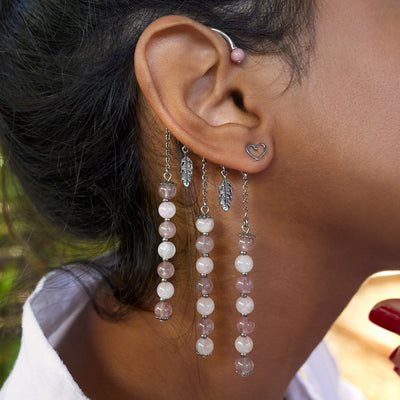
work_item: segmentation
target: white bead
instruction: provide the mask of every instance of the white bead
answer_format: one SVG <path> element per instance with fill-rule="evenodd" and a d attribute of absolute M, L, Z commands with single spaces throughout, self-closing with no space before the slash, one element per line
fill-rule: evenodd
<path fill-rule="evenodd" d="M 176 208 L 173 202 L 167 201 L 169 202 L 162 202 L 159 206 L 159 207 L 158 211 L 160 216 L 165 219 L 169 219 L 173 218 L 176 212 Z"/>
<path fill-rule="evenodd" d="M 196 270 L 201 274 L 208 274 L 212 272 L 214 268 L 214 264 L 212 259 L 209 257 L 200 257 L 196 262 Z"/>
<path fill-rule="evenodd" d="M 254 262 L 253 264 L 253 260 L 250 256 L 246 255 L 240 255 L 236 258 L 235 262 L 235 266 L 237 270 L 241 273 L 246 273 L 250 272 L 253 268 Z"/>
<path fill-rule="evenodd" d="M 167 260 L 173 257 L 175 257 L 174 256 L 176 252 L 176 248 L 174 244 L 171 242 L 167 241 L 165 242 L 161 242 L 158 247 L 158 253 L 160 257 L 164 260 Z"/>
<path fill-rule="evenodd" d="M 214 347 L 213 341 L 209 338 L 199 338 L 196 344 L 196 349 L 199 354 L 203 356 L 208 356 L 212 354 Z"/>
<path fill-rule="evenodd" d="M 172 297 L 174 293 L 174 287 L 172 283 L 168 282 L 162 282 L 158 285 L 157 289 L 157 293 L 160 298 L 164 299 L 168 299 Z"/>
<path fill-rule="evenodd" d="M 236 308 L 239 313 L 244 314 L 250 314 L 254 309 L 254 302 L 252 298 L 248 296 L 246 297 L 239 297 L 236 302 Z"/>
<path fill-rule="evenodd" d="M 200 315 L 211 315 L 214 310 L 215 306 L 214 302 L 211 298 L 207 297 L 202 297 L 198 299 L 196 308 Z"/>
<path fill-rule="evenodd" d="M 208 233 L 212 231 L 214 227 L 214 219 L 211 217 L 203 218 L 205 217 L 199 217 L 196 221 L 196 227 L 199 232 L 204 233 Z"/>
<path fill-rule="evenodd" d="M 240 336 L 236 338 L 235 343 L 235 347 L 238 352 L 242 354 L 243 353 L 245 353 L 246 354 L 251 352 L 253 348 L 253 343 L 252 339 L 248 336 L 244 337 Z"/>

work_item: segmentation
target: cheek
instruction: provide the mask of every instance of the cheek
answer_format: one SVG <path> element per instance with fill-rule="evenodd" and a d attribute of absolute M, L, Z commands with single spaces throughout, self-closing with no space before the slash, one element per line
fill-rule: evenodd
<path fill-rule="evenodd" d="M 345 5 L 349 12 L 343 15 L 343 10 L 337 9 L 321 28 L 314 62 L 311 66 L 308 84 L 308 91 L 310 116 L 316 127 L 323 135 L 324 154 L 333 159 L 340 160 L 343 168 L 349 169 L 346 174 L 378 183 L 399 187 L 400 177 L 400 66 L 400 2 L 394 7 L 389 7 L 390 2 L 356 0 L 351 4 L 338 0 L 334 4 Z"/>

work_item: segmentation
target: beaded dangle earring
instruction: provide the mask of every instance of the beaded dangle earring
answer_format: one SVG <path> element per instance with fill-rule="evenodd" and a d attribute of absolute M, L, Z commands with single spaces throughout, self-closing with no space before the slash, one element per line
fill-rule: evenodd
<path fill-rule="evenodd" d="M 214 322 L 208 317 L 214 310 L 214 302 L 209 296 L 213 288 L 213 282 L 208 278 L 208 274 L 212 272 L 214 265 L 212 260 L 209 256 L 210 251 L 214 248 L 214 240 L 208 235 L 214 229 L 214 220 L 209 214 L 209 207 L 207 204 L 207 166 L 206 161 L 203 157 L 202 162 L 202 198 L 203 204 L 201 208 L 202 215 L 198 217 L 196 224 L 196 228 L 202 235 L 196 241 L 196 247 L 201 255 L 196 262 L 196 270 L 199 272 L 200 276 L 196 284 L 197 291 L 202 296 L 198 299 L 196 307 L 201 317 L 197 324 L 197 328 L 201 336 L 196 343 L 196 350 L 199 355 L 205 357 L 211 356 L 214 348 L 213 342 L 208 336 L 214 331 Z"/>
<path fill-rule="evenodd" d="M 164 220 L 159 227 L 159 233 L 163 240 L 158 247 L 158 255 L 162 258 L 162 262 L 157 266 L 157 272 L 161 280 L 157 288 L 157 293 L 160 299 L 156 305 L 154 310 L 156 318 L 162 321 L 168 320 L 172 314 L 172 307 L 170 303 L 166 301 L 172 297 L 174 293 L 174 288 L 173 284 L 167 281 L 174 275 L 175 270 L 173 265 L 169 260 L 174 257 L 176 250 L 175 246 L 170 240 L 176 233 L 176 228 L 174 224 L 171 220 L 174 216 L 176 212 L 176 207 L 170 200 L 174 198 L 176 194 L 176 185 L 172 181 L 172 175 L 170 171 L 170 132 L 167 128 L 165 138 L 166 142 L 165 159 L 165 171 L 163 176 L 164 181 L 160 183 L 158 191 L 159 195 L 162 199 L 162 203 L 159 206 L 158 210 L 159 214 Z"/>
<path fill-rule="evenodd" d="M 235 341 L 235 348 L 240 354 L 240 358 L 237 359 L 235 363 L 236 372 L 244 377 L 250 375 L 254 369 L 254 362 L 247 354 L 251 352 L 253 348 L 253 341 L 248 335 L 254 331 L 255 323 L 247 316 L 254 310 L 254 301 L 249 295 L 254 287 L 253 281 L 248 275 L 253 268 L 253 259 L 246 253 L 254 248 L 255 236 L 250 233 L 250 226 L 248 220 L 248 178 L 247 173 L 242 172 L 243 180 L 243 218 L 242 231 L 239 235 L 238 246 L 240 250 L 240 254 L 235 261 L 235 269 L 242 274 L 236 281 L 236 289 L 240 292 L 240 296 L 236 302 L 236 309 L 241 315 L 237 324 L 237 328 L 240 334 Z"/>

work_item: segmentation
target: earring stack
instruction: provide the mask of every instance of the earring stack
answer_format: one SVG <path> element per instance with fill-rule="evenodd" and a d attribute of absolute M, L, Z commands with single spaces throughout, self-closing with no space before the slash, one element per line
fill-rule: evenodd
<path fill-rule="evenodd" d="M 207 204 L 207 166 L 206 161 L 203 157 L 202 162 L 202 196 L 203 204 L 201 208 L 202 215 L 196 220 L 196 228 L 202 235 L 196 241 L 196 247 L 201 255 L 196 262 L 196 270 L 199 272 L 200 276 L 196 284 L 197 291 L 201 296 L 197 302 L 196 308 L 201 317 L 197 324 L 198 330 L 201 336 L 196 343 L 196 351 L 200 356 L 207 357 L 212 355 L 214 347 L 213 341 L 208 336 L 214 331 L 214 324 L 212 320 L 209 316 L 213 313 L 215 306 L 214 301 L 209 296 L 213 288 L 213 282 L 208 278 L 208 274 L 211 273 L 214 267 L 213 260 L 208 256 L 214 247 L 214 240 L 208 235 L 214 229 L 214 220 L 209 214 L 209 208 Z"/>
<path fill-rule="evenodd" d="M 170 131 L 166 128 L 166 144 L 164 181 L 160 183 L 158 191 L 159 195 L 162 199 L 162 203 L 159 206 L 158 210 L 159 214 L 164 220 L 159 227 L 159 233 L 163 240 L 158 247 L 158 255 L 162 258 L 162 262 L 157 266 L 157 272 L 161 280 L 157 288 L 157 293 L 160 299 L 156 305 L 154 310 L 156 318 L 162 321 L 168 320 L 172 315 L 172 307 L 170 303 L 166 301 L 172 297 L 174 293 L 174 285 L 167 281 L 174 275 L 175 271 L 173 264 L 169 260 L 174 257 L 176 250 L 175 246 L 170 240 L 176 235 L 176 229 L 175 225 L 171 220 L 174 216 L 176 212 L 176 207 L 170 200 L 176 196 L 176 185 L 172 181 L 172 175 L 170 171 Z"/>
<path fill-rule="evenodd" d="M 240 296 L 236 302 L 236 309 L 241 315 L 237 323 L 237 328 L 240 334 L 235 341 L 235 348 L 240 354 L 240 358 L 237 359 L 235 363 L 236 372 L 244 377 L 250 375 L 254 369 L 254 361 L 247 355 L 253 350 L 253 341 L 249 335 L 254 331 L 255 324 L 248 316 L 254 309 L 254 301 L 249 295 L 252 291 L 254 287 L 254 283 L 248 275 L 253 268 L 253 259 L 246 253 L 254 248 L 255 236 L 250 233 L 250 227 L 248 221 L 248 178 L 247 173 L 242 172 L 243 180 L 243 218 L 242 231 L 239 235 L 238 245 L 240 250 L 240 254 L 235 261 L 235 269 L 242 274 L 236 281 L 236 289 L 240 292 Z"/>

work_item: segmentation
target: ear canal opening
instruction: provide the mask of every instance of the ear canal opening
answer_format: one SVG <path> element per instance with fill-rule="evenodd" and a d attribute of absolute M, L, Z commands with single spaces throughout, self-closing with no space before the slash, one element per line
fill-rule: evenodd
<path fill-rule="evenodd" d="M 234 104 L 241 110 L 247 113 L 248 112 L 246 108 L 245 108 L 243 95 L 241 91 L 239 90 L 234 90 L 231 94 Z"/>

